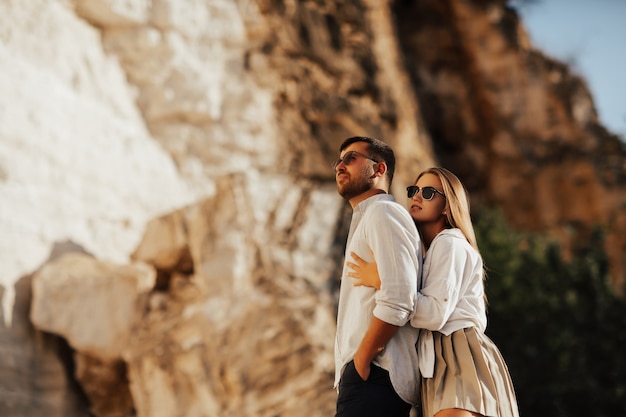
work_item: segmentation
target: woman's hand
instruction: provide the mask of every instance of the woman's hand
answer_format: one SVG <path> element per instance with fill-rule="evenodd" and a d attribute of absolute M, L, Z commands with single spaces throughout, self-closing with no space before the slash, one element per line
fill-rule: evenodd
<path fill-rule="evenodd" d="M 353 286 L 365 286 L 374 288 L 379 290 L 381 285 L 381 281 L 378 273 L 376 261 L 373 252 L 369 250 L 373 260 L 370 264 L 361 258 L 354 252 L 349 253 L 356 263 L 348 261 L 345 264 L 355 272 L 349 271 L 346 275 L 355 279 Z"/>

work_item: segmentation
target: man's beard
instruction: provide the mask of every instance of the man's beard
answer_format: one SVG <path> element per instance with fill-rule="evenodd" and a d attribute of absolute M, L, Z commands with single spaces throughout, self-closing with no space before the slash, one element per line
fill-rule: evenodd
<path fill-rule="evenodd" d="M 347 182 L 338 186 L 338 192 L 345 200 L 349 200 L 361 194 L 370 190 L 373 186 L 373 180 L 365 174 L 367 172 L 363 172 L 361 177 L 356 178 L 352 179 L 352 178 Z"/>

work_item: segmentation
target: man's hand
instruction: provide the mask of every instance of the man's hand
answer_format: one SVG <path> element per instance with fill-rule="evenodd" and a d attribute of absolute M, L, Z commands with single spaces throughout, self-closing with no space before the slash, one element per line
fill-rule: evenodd
<path fill-rule="evenodd" d="M 366 381 L 369 377 L 371 369 L 371 361 L 361 358 L 358 350 L 353 359 L 354 363 L 355 369 L 361 378 L 362 380 Z"/>
<path fill-rule="evenodd" d="M 369 327 L 361 342 L 359 347 L 353 358 L 356 370 L 364 381 L 369 378 L 371 362 L 384 348 L 387 343 L 397 331 L 400 327 L 389 324 L 375 317 L 373 317 Z"/>

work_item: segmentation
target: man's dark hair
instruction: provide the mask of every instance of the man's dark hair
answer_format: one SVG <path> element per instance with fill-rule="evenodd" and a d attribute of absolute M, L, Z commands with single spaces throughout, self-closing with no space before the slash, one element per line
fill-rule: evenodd
<path fill-rule="evenodd" d="M 391 147 L 384 142 L 378 139 L 368 137 L 356 136 L 344 140 L 340 147 L 340 152 L 352 144 L 358 142 L 364 142 L 368 144 L 368 152 L 370 153 L 370 157 L 378 162 L 385 162 L 387 166 L 387 175 L 389 182 L 389 186 L 391 186 L 395 169 L 395 156 Z"/>

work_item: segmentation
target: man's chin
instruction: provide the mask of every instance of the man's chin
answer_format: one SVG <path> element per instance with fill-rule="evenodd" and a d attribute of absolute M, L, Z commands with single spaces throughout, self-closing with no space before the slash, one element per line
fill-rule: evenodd
<path fill-rule="evenodd" d="M 354 190 L 349 188 L 350 187 L 340 187 L 338 190 L 340 196 L 344 198 L 345 200 L 349 200 L 358 195 L 359 193 Z"/>
<path fill-rule="evenodd" d="M 358 186 L 356 184 L 348 182 L 344 184 L 337 184 L 338 188 L 338 194 L 346 200 L 350 200 L 355 197 L 363 193 L 367 192 L 370 188 L 368 185 L 364 185 Z"/>
<path fill-rule="evenodd" d="M 347 200 L 348 200 L 351 198 L 349 190 L 345 187 L 342 186 L 338 184 L 338 192 L 340 196 Z"/>

